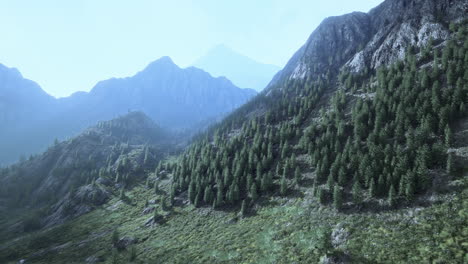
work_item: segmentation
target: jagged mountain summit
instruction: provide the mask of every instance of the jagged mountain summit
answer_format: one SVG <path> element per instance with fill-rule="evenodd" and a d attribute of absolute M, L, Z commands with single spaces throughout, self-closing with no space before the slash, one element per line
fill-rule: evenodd
<path fill-rule="evenodd" d="M 108 80 L 100 82 L 87 94 L 79 94 L 76 99 L 72 96 L 63 101 L 66 107 L 74 108 L 75 114 L 80 117 L 89 119 L 98 116 L 104 120 L 131 110 L 143 111 L 163 127 L 174 128 L 188 128 L 206 120 L 219 118 L 246 102 L 256 94 L 252 89 L 241 89 L 235 86 L 227 79 L 222 77 L 214 78 L 204 71 L 194 67 L 183 69 L 179 68 L 169 57 L 164 57 L 151 63 L 143 70 L 132 77 Z"/>
<path fill-rule="evenodd" d="M 421 47 L 426 45 L 431 38 L 434 44 L 439 44 L 450 37 L 448 25 L 452 22 L 459 22 L 465 18 L 468 7 L 468 1 L 464 0 L 457 1 L 449 0 L 387 0 L 367 13 L 358 12 L 325 19 L 311 35 L 308 40 L 293 56 L 282 71 L 277 74 L 269 85 L 270 86 L 289 79 L 324 78 L 327 73 L 336 74 L 345 65 L 355 72 L 366 70 L 375 70 L 379 67 L 390 64 L 404 58 L 405 53 L 410 46 Z"/>
<path fill-rule="evenodd" d="M 55 138 L 63 139 L 77 134 L 87 127 L 100 121 L 109 120 L 130 111 L 141 111 L 145 113 L 163 127 L 176 130 L 189 129 L 198 129 L 218 120 L 256 95 L 255 91 L 251 89 L 241 89 L 237 87 L 224 77 L 214 78 L 202 70 L 192 67 L 181 69 L 168 57 L 164 57 L 146 66 L 144 70 L 131 77 L 125 78 L 116 78 L 99 82 L 89 93 L 79 92 L 65 98 L 56 99 L 43 92 L 39 86 L 33 82 L 22 78 L 18 71 L 4 67 L 0 68 L 0 120 L 4 128 L 0 132 L 0 164 L 13 162 L 22 154 L 28 155 L 44 149 L 53 142 Z"/>
<path fill-rule="evenodd" d="M 281 68 L 277 66 L 258 62 L 248 57 L 242 55 L 224 45 L 221 44 L 209 50 L 207 54 L 197 60 L 193 65 L 204 70 L 217 77 L 220 76 L 224 76 L 233 82 L 236 86 L 244 88 L 252 88 L 258 91 L 263 90 L 267 85 L 271 79 Z"/>

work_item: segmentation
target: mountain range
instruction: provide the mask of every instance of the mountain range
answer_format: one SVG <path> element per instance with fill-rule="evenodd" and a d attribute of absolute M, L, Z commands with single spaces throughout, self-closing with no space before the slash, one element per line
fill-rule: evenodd
<path fill-rule="evenodd" d="M 468 183 L 468 16 L 468 0 L 387 0 L 367 13 L 358 12 L 325 19 L 262 92 L 236 109 L 181 149 L 173 147 L 179 140 L 156 125 L 141 112 L 132 112 L 111 121 L 100 123 L 74 138 L 54 145 L 45 153 L 0 170 L 0 229 L 0 261 L 8 263 L 29 261 L 43 263 L 127 263 L 408 263 L 465 263 Z M 58 184 L 47 192 L 48 182 Z M 46 168 L 44 173 L 36 173 L 38 167 Z"/>
<path fill-rule="evenodd" d="M 193 67 L 182 69 L 175 65 L 169 57 L 164 57 L 146 66 L 144 70 L 131 77 L 119 79 L 115 78 L 99 82 L 89 93 L 79 92 L 65 98 L 56 99 L 48 95 L 34 82 L 24 79 L 16 69 L 11 69 L 4 66 L 0 66 L 0 121 L 5 129 L 0 132 L 0 147 L 2 151 L 0 155 L 0 163 L 8 163 L 17 159 L 21 155 L 32 154 L 44 149 L 52 143 L 54 139 L 64 139 L 77 134 L 87 127 L 99 121 L 109 120 L 130 111 L 142 111 L 163 127 L 181 131 L 185 129 L 197 130 L 204 127 L 217 120 L 256 95 L 255 91 L 251 89 L 241 89 L 232 84 L 229 80 L 223 77 L 214 78 L 204 71 Z"/>

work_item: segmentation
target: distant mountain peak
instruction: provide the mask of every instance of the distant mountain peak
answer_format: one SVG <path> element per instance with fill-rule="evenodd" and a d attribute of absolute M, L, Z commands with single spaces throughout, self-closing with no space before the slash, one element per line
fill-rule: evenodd
<path fill-rule="evenodd" d="M 20 72 L 17 68 L 11 67 L 13 68 L 7 67 L 7 66 L 0 63 L 0 74 L 6 73 L 7 74 L 11 76 L 13 76 L 17 78 L 23 78 L 22 74 Z"/>
<path fill-rule="evenodd" d="M 143 71 L 143 72 L 157 70 L 163 68 L 179 68 L 173 61 L 169 56 L 164 56 L 148 64 Z"/>
<path fill-rule="evenodd" d="M 193 65 L 206 71 L 215 77 L 219 77 L 223 76 L 233 82 L 236 86 L 246 88 L 252 88 L 258 91 L 262 90 L 271 79 L 280 69 L 278 66 L 261 63 L 257 61 L 239 53 L 233 49 L 224 44 L 218 44 L 212 48 L 203 56 L 196 61 Z"/>

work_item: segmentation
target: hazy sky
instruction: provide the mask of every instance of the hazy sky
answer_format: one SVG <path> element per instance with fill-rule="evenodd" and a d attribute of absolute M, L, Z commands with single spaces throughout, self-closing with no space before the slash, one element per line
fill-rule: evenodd
<path fill-rule="evenodd" d="M 173 58 L 175 63 L 184 67 L 189 65 L 215 45 L 223 43 L 242 54 L 261 62 L 283 66 L 292 55 L 307 39 L 311 33 L 325 17 L 339 15 L 353 11 L 368 11 L 384 0 L 231 0 L 76 0 L 72 1 L 56 0 L 0 0 L 0 63 L 10 67 L 17 67 L 26 78 L 36 81 L 50 94 L 59 97 L 66 96 L 76 91 L 89 91 L 98 81 L 114 77 L 131 76 L 159 57 L 167 55 Z"/>

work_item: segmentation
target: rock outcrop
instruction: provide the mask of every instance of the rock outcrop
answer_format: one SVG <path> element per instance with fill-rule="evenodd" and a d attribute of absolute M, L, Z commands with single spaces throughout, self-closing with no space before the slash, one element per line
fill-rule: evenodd
<path fill-rule="evenodd" d="M 366 70 L 374 70 L 383 65 L 387 65 L 403 58 L 406 51 L 410 46 L 421 47 L 427 44 L 431 38 L 436 43 L 443 43 L 450 35 L 448 26 L 452 22 L 458 22 L 465 18 L 468 10 L 468 0 L 387 0 L 367 13 L 353 13 L 337 17 L 330 17 L 323 21 L 320 25 L 311 35 L 305 45 L 300 48 L 290 60 L 284 69 L 277 74 L 269 85 L 271 87 L 290 79 L 300 79 L 325 77 L 326 73 L 336 74 L 344 66 L 355 72 Z"/>

